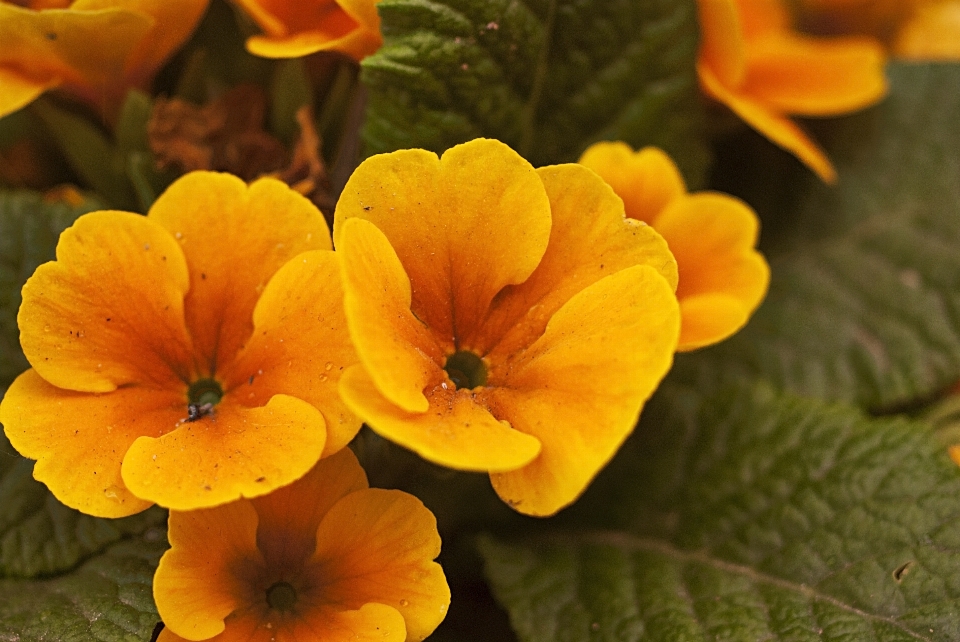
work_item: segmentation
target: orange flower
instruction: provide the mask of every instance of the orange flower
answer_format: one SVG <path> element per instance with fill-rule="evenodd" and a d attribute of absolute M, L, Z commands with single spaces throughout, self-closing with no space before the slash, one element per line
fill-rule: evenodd
<path fill-rule="evenodd" d="M 375 52 L 382 44 L 379 15 L 375 6 L 379 0 L 232 0 L 247 12 L 265 33 L 248 39 L 247 48 L 253 54 L 270 58 L 291 58 L 304 56 L 320 51 L 338 51 L 359 60 Z"/>
<path fill-rule="evenodd" d="M 434 516 L 415 497 L 399 491 L 368 488 L 367 478 L 350 449 L 322 461 L 300 480 L 263 497 L 192 512 L 170 512 L 168 537 L 172 548 L 164 554 L 155 575 L 153 587 L 156 604 L 166 626 L 157 642 L 213 639 L 218 642 L 371 641 L 421 641 L 444 619 L 451 596 L 441 567 L 433 561 L 441 549 Z"/>
<path fill-rule="evenodd" d="M 25 285 L 18 319 L 23 349 L 33 368 L 16 379 L 0 404 L 0 418 L 10 442 L 25 456 L 38 460 L 33 473 L 64 503 L 90 514 L 114 517 L 135 513 L 155 503 L 184 511 L 263 494 L 303 476 L 320 457 L 342 449 L 360 427 L 336 395 L 340 371 L 357 360 L 346 333 L 338 264 L 323 217 L 311 203 L 279 181 L 265 178 L 248 186 L 229 174 L 194 172 L 173 183 L 145 216 L 106 210 L 85 215 L 60 236 L 56 261 L 41 265 Z"/>
<path fill-rule="evenodd" d="M 49 89 L 58 88 L 82 98 L 111 118 L 130 87 L 145 87 L 159 67 L 188 37 L 206 9 L 209 0 L 34 0 L 14 2 L 0 0 L 0 117 L 20 109 Z"/>
<path fill-rule="evenodd" d="M 335 242 L 342 259 L 347 320 L 361 363 L 345 370 L 339 391 L 347 404 L 380 434 L 439 464 L 463 470 L 489 471 L 497 494 L 522 513 L 547 516 L 575 500 L 632 429 L 641 408 L 671 364 L 679 329 L 675 262 L 662 238 L 650 227 L 624 217 L 622 202 L 595 174 L 576 164 L 535 169 L 502 142 L 480 139 L 449 149 L 442 158 L 423 150 L 406 150 L 367 158 L 349 180 L 336 207 Z"/>
<path fill-rule="evenodd" d="M 701 86 L 706 94 L 727 106 L 752 127 L 795 156 L 827 182 L 836 181 L 836 172 L 825 154 L 787 115 L 832 116 L 858 110 L 879 101 L 888 89 L 883 73 L 884 55 L 878 42 L 865 38 L 816 38 L 799 34 L 791 29 L 788 15 L 780 0 L 699 0 L 701 45 L 697 66 Z"/>
<path fill-rule="evenodd" d="M 682 322 L 678 350 L 687 351 L 716 343 L 732 335 L 744 325 L 765 295 L 769 282 L 769 267 L 761 254 L 755 250 L 759 224 L 756 214 L 744 202 L 725 194 L 708 192 L 688 194 L 681 174 L 668 155 L 659 149 L 650 147 L 635 152 L 623 142 L 602 142 L 591 145 L 578 161 L 598 173 L 623 200 L 627 217 L 649 223 L 663 236 L 678 263 L 679 279 L 677 290 Z"/>

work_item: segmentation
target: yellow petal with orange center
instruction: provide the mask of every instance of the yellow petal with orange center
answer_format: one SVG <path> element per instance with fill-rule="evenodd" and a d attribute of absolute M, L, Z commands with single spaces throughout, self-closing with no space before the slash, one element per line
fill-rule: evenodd
<path fill-rule="evenodd" d="M 76 393 L 51 386 L 33 370 L 27 370 L 13 382 L 0 403 L 0 421 L 11 444 L 26 457 L 38 460 L 34 468 L 34 477 L 45 484 L 60 501 L 85 513 L 103 517 L 121 517 L 139 512 L 149 507 L 153 502 L 139 499 L 128 490 L 121 477 L 121 462 L 130 445 L 140 436 L 158 437 L 166 425 L 172 429 L 185 412 L 185 399 L 175 392 L 135 386 L 124 387 L 105 394 Z"/>
<path fill-rule="evenodd" d="M 372 379 L 362 366 L 358 365 L 347 370 L 341 380 L 340 390 L 345 402 L 378 433 L 436 463 L 460 470 L 489 471 L 513 470 L 526 464 L 535 458 L 540 449 L 540 442 L 535 438 L 512 429 L 506 422 L 498 420 L 466 390 L 456 390 L 452 383 L 439 384 L 427 391 L 428 409 L 422 413 L 407 412 L 384 397 Z"/>
<path fill-rule="evenodd" d="M 407 640 L 417 641 L 425 639 L 444 619 L 450 600 L 450 592 L 442 568 L 432 560 L 441 552 L 435 517 L 412 495 L 392 490 L 369 489 L 355 492 L 343 498 L 330 509 L 317 530 L 317 549 L 309 563 L 318 565 L 318 576 L 324 578 L 324 600 L 340 608 L 356 609 L 367 603 L 385 604 L 401 613 L 406 624 Z"/>
<path fill-rule="evenodd" d="M 341 249 L 342 222 L 350 218 L 365 218 L 382 231 L 394 249 L 412 285 L 412 310 L 450 353 L 456 341 L 476 336 L 492 299 L 504 286 L 523 282 L 532 274 L 546 250 L 551 226 L 550 204 L 540 179 L 530 164 L 507 146 L 495 140 L 479 139 L 448 149 L 440 159 L 425 150 L 405 150 L 367 158 L 351 176 L 337 204 L 334 230 L 336 246 Z"/>
<path fill-rule="evenodd" d="M 640 264 L 600 280 L 576 295 L 553 316 L 543 336 L 490 382 L 479 394 L 496 415 L 509 421 L 517 430 L 535 436 L 543 445 L 538 458 L 519 470 L 490 475 L 496 492 L 517 511 L 531 515 L 548 516 L 573 502 L 611 457 L 632 430 L 641 409 L 671 365 L 680 327 L 680 315 L 674 292 L 665 279 L 652 268 Z"/>
<path fill-rule="evenodd" d="M 499 294 L 482 329 L 482 338 L 470 342 L 480 354 L 490 353 L 491 362 L 499 361 L 529 346 L 541 336 L 553 314 L 575 295 L 598 280 L 634 265 L 649 265 L 659 272 L 671 287 L 676 287 L 678 277 L 676 263 L 665 241 L 652 227 L 625 217 L 622 202 L 610 187 L 595 173 L 579 165 L 542 167 L 538 172 L 550 200 L 553 220 L 549 246 L 536 270 L 524 283 L 508 287 Z"/>
<path fill-rule="evenodd" d="M 656 147 L 646 147 L 636 152 L 627 144 L 617 141 L 596 143 L 585 150 L 578 163 L 596 172 L 614 191 L 623 200 L 626 216 L 650 224 L 669 202 L 686 193 L 686 186 L 678 169 L 666 153 Z"/>
<path fill-rule="evenodd" d="M 168 524 L 168 537 L 171 547 L 162 557 L 153 580 L 153 592 L 159 614 L 171 632 L 188 640 L 205 640 L 224 632 L 224 619 L 237 608 L 242 607 L 252 591 L 245 581 L 252 575 L 252 570 L 264 562 L 256 547 L 257 515 L 250 503 L 241 501 L 210 509 L 185 512 L 171 511 Z"/>
<path fill-rule="evenodd" d="M 175 510 L 191 510 L 217 505 L 243 497 L 256 497 L 290 483 L 304 475 L 319 459 L 324 447 L 326 431 L 322 414 L 308 403 L 285 395 L 276 395 L 262 408 L 246 408 L 234 402 L 228 393 L 212 414 L 191 422 L 182 423 L 177 429 L 158 438 L 140 437 L 130 447 L 123 462 L 122 474 L 125 484 L 135 495 Z"/>
<path fill-rule="evenodd" d="M 858 110 L 878 102 L 887 93 L 887 83 L 884 73 L 885 55 L 879 42 L 868 38 L 818 38 L 784 33 L 752 42 L 748 51 L 748 73 L 745 81 L 738 91 L 782 113 L 810 116 L 832 116 Z"/>
<path fill-rule="evenodd" d="M 748 124 L 772 142 L 794 155 L 825 182 L 834 183 L 837 177 L 834 167 L 822 149 L 815 143 L 792 121 L 750 95 L 739 93 L 724 86 L 709 67 L 698 63 L 697 68 L 701 86 L 705 93 L 728 107 Z"/>
<path fill-rule="evenodd" d="M 665 238 L 679 265 L 680 279 L 677 294 L 681 307 L 683 323 L 678 350 L 689 350 L 721 341 L 741 328 L 766 294 L 770 276 L 769 269 L 762 255 L 754 249 L 757 239 L 759 224 L 756 214 L 745 203 L 725 194 L 705 192 L 684 196 L 675 200 L 655 221 L 656 228 Z"/>
<path fill-rule="evenodd" d="M 735 86 L 742 82 L 746 72 L 746 55 L 742 23 L 738 8 L 734 0 L 698 0 L 698 13 L 700 28 L 700 48 L 698 54 L 700 61 L 711 69 L 724 85 Z"/>
<path fill-rule="evenodd" d="M 40 266 L 23 287 L 23 301 L 18 316 L 23 351 L 40 376 L 58 387 L 79 391 L 106 392 L 130 383 L 148 383 L 170 389 L 189 379 L 193 367 L 189 338 L 184 324 L 183 297 L 189 286 L 185 257 L 171 236 L 161 227 L 139 215 L 122 212 L 103 211 L 84 215 L 61 235 L 57 248 L 57 260 Z"/>
<path fill-rule="evenodd" d="M 102 93 L 122 78 L 127 60 L 134 49 L 151 28 L 152 20 L 150 16 L 114 6 L 90 11 L 71 9 L 28 10 L 7 2 L 0 2 L 0 68 L 37 86 L 66 85 L 90 98 Z M 16 100 L 6 97 L 0 103 L 12 106 L 22 101 L 26 94 L 20 93 Z M 7 115 L 8 111 L 0 111 L 0 116 Z"/>
<path fill-rule="evenodd" d="M 360 219 L 347 219 L 338 224 L 338 253 L 341 257 L 346 316 L 356 350 L 380 392 L 401 410 L 409 412 L 425 412 L 429 404 L 423 392 L 428 383 L 442 376 L 438 370 L 444 354 L 435 337 L 411 311 L 411 284 L 397 256 L 386 237 L 370 222 Z"/>
<path fill-rule="evenodd" d="M 208 376 L 216 372 L 218 364 L 228 364 L 252 334 L 254 307 L 268 281 L 283 264 L 301 252 L 317 249 L 331 249 L 329 232 L 322 215 L 311 202 L 278 180 L 261 179 L 248 186 L 233 175 L 210 172 L 193 172 L 173 183 L 151 207 L 148 217 L 167 230 L 176 239 L 186 257 L 190 272 L 190 289 L 184 303 L 186 318 L 200 362 L 201 375 Z"/>
<path fill-rule="evenodd" d="M 252 407 L 264 405 L 274 394 L 288 394 L 311 404 L 323 414 L 328 432 L 324 453 L 329 455 L 343 448 L 359 431 L 362 422 L 340 401 L 338 383 L 343 370 L 358 360 L 347 330 L 338 256 L 330 251 L 313 251 L 300 254 L 280 268 L 269 281 L 253 312 L 254 333 L 236 359 L 222 370 L 226 390 L 240 404 Z"/>
<path fill-rule="evenodd" d="M 368 488 L 367 476 L 349 447 L 344 449 L 325 459 L 300 479 L 269 494 L 251 500 L 259 518 L 257 537 L 258 546 L 268 566 L 279 566 L 285 560 L 296 559 L 307 560 L 315 551 L 317 527 L 335 503 L 352 492 Z"/>

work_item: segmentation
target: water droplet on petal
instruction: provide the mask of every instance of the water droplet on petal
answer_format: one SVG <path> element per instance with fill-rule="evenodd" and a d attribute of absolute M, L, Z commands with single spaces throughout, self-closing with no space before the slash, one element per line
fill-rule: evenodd
<path fill-rule="evenodd" d="M 51 330 L 51 326 L 47 325 L 45 325 L 43 329 L 45 331 L 43 332 L 48 332 Z"/>
<path fill-rule="evenodd" d="M 325 366 L 325 370 L 328 371 L 330 371 L 333 367 L 333 363 L 331 362 L 326 362 Z"/>
<path fill-rule="evenodd" d="M 117 499 L 121 491 L 120 487 L 112 485 L 104 489 L 104 496 L 109 499 Z"/>
<path fill-rule="evenodd" d="M 405 607 L 409 606 L 409 601 L 405 599 L 401 599 L 399 602 L 399 603 L 401 607 Z"/>
<path fill-rule="evenodd" d="M 328 379 L 327 375 L 323 374 L 321 374 L 318 379 L 319 379 L 320 382 L 324 382 Z"/>

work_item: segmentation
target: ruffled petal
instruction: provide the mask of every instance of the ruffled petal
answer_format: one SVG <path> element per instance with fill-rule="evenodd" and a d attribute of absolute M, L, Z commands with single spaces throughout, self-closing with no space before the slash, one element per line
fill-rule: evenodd
<path fill-rule="evenodd" d="M 214 414 L 180 425 L 176 430 L 158 438 L 140 437 L 130 446 L 122 465 L 123 481 L 135 495 L 175 510 L 190 510 L 218 505 L 243 497 L 259 496 L 290 483 L 304 475 L 318 460 L 323 450 L 326 434 L 323 417 L 312 405 L 292 397 L 277 394 L 262 408 L 246 408 L 235 402 L 228 395 L 215 409 Z"/>
<path fill-rule="evenodd" d="M 185 411 L 185 398 L 177 393 L 141 387 L 125 387 L 106 394 L 92 394 L 67 391 L 50 385 L 33 370 L 27 370 L 13 382 L 0 403 L 0 421 L 11 444 L 24 456 L 38 460 L 34 470 L 34 477 L 47 485 L 60 502 L 85 513 L 103 517 L 121 517 L 142 511 L 153 503 L 136 497 L 128 490 L 121 477 L 121 462 L 130 445 L 140 436 L 159 437 L 165 428 L 173 429 Z"/>
<path fill-rule="evenodd" d="M 627 268 L 601 280 L 576 295 L 552 317 L 543 336 L 478 395 L 498 417 L 508 420 L 517 430 L 534 436 L 543 444 L 539 457 L 519 470 L 490 475 L 494 487 L 501 498 L 522 514 L 549 516 L 575 500 L 631 432 L 643 405 L 670 367 L 680 328 L 679 308 L 671 286 L 653 269 L 644 265 Z"/>
<path fill-rule="evenodd" d="M 283 264 L 301 252 L 317 249 L 331 249 L 329 232 L 322 215 L 311 202 L 275 179 L 261 179 L 248 186 L 232 175 L 209 172 L 193 172 L 174 182 L 154 203 L 148 216 L 175 237 L 187 258 L 191 287 L 184 303 L 187 325 L 191 333 L 203 376 L 216 374 L 218 364 L 228 364 L 252 334 L 254 307 L 268 281 Z"/>
<path fill-rule="evenodd" d="M 698 0 L 698 13 L 700 28 L 700 48 L 697 56 L 701 63 L 709 67 L 722 83 L 728 86 L 737 86 L 746 75 L 746 55 L 743 28 L 736 0 Z"/>
<path fill-rule="evenodd" d="M 314 553 L 316 546 L 316 533 L 320 522 L 334 504 L 352 492 L 368 488 L 367 477 L 356 457 L 348 447 L 324 459 L 300 479 L 269 494 L 251 500 L 259 516 L 257 536 L 259 550 L 263 553 L 268 566 L 279 566 L 286 560 L 296 559 L 306 560 Z"/>
<path fill-rule="evenodd" d="M 652 222 L 668 203 L 687 192 L 685 183 L 677 167 L 666 153 L 656 147 L 646 147 L 635 153 L 628 144 L 619 141 L 596 143 L 587 149 L 577 162 L 598 173 L 623 201 L 626 217 L 648 223 Z"/>
<path fill-rule="evenodd" d="M 360 358 L 381 394 L 406 412 L 425 412 L 429 404 L 423 392 L 429 382 L 442 378 L 439 364 L 444 360 L 444 349 L 437 345 L 436 338 L 411 311 L 411 284 L 394 250 L 383 233 L 370 222 L 359 219 L 346 219 L 339 224 L 338 253 L 341 257 L 346 316 L 352 339 Z M 453 352 L 451 344 L 445 350 Z"/>
<path fill-rule="evenodd" d="M 495 299 L 488 319 L 482 328 L 483 334 L 471 347 L 481 354 L 488 354 L 492 368 L 512 354 L 529 346 L 541 336 L 553 314 L 576 294 L 602 278 L 634 265 L 649 265 L 659 272 L 673 288 L 677 283 L 677 265 L 664 240 L 652 227 L 625 217 L 621 200 L 605 182 L 593 172 L 579 165 L 542 167 L 538 172 L 550 200 L 553 219 L 549 246 L 535 272 L 522 284 L 505 288 Z"/>
<path fill-rule="evenodd" d="M 774 143 L 792 154 L 812 170 L 826 183 L 835 183 L 837 178 L 835 169 L 823 150 L 812 141 L 795 123 L 747 95 L 733 92 L 721 84 L 710 68 L 698 63 L 697 69 L 701 86 L 706 94 L 727 106 L 748 124 Z"/>
<path fill-rule="evenodd" d="M 549 240 L 551 220 L 549 201 L 539 177 L 529 163 L 501 142 L 480 138 L 447 150 L 441 159 L 423 150 L 405 150 L 367 158 L 354 172 L 343 191 L 336 208 L 335 243 L 339 249 L 342 224 L 348 218 L 361 218 L 371 221 L 388 238 L 412 284 L 412 311 L 442 343 L 469 341 L 481 325 L 494 296 L 506 285 L 524 282 L 539 264 Z"/>
<path fill-rule="evenodd" d="M 223 372 L 225 390 L 244 406 L 254 407 L 263 405 L 276 394 L 287 394 L 310 403 L 323 414 L 328 431 L 324 453 L 331 454 L 343 448 L 359 431 L 362 422 L 343 405 L 338 393 L 338 383 L 343 370 L 358 360 L 347 331 L 338 256 L 330 251 L 312 251 L 299 255 L 280 268 L 268 283 L 253 312 L 254 334 L 234 362 L 227 365 Z"/>
<path fill-rule="evenodd" d="M 323 599 L 342 608 L 356 609 L 367 603 L 383 604 L 400 612 L 406 624 L 407 639 L 413 641 L 424 640 L 445 617 L 450 600 L 450 592 L 442 568 L 432 560 L 439 554 L 441 544 L 434 517 L 416 497 L 396 490 L 367 489 L 355 492 L 338 501 L 326 515 L 317 531 L 317 549 L 310 563 L 318 566 L 317 575 L 324 578 Z"/>
<path fill-rule="evenodd" d="M 748 51 L 748 71 L 746 79 L 738 91 L 775 110 L 788 114 L 811 116 L 832 116 L 855 111 L 876 103 L 884 97 L 888 88 L 884 73 L 885 55 L 879 42 L 868 38 L 819 38 L 783 33 L 752 42 Z"/>
<path fill-rule="evenodd" d="M 665 238 L 679 265 L 680 279 L 677 291 L 683 319 L 679 350 L 689 350 L 721 341 L 741 328 L 766 294 L 770 275 L 769 267 L 761 254 L 754 249 L 757 239 L 759 224 L 757 216 L 745 203 L 725 194 L 704 192 L 677 198 L 655 221 L 656 228 Z"/>
<path fill-rule="evenodd" d="M 189 285 L 185 258 L 176 243 L 163 228 L 137 214 L 106 211 L 84 215 L 61 235 L 57 248 L 57 260 L 40 266 L 23 287 L 23 300 L 18 316 L 23 351 L 40 376 L 56 386 L 76 391 L 107 392 L 130 383 L 150 383 L 158 387 L 176 388 L 189 379 L 193 366 L 189 340 L 184 323 L 183 299 Z"/>
<path fill-rule="evenodd" d="M 161 558 L 153 582 L 153 592 L 159 614 L 172 633 L 189 640 L 206 640 L 223 632 L 227 616 L 248 602 L 251 596 L 250 580 L 264 563 L 256 544 L 258 516 L 249 502 L 241 501 L 210 509 L 185 512 L 171 511 L 168 523 L 168 537 L 171 547 Z"/>
<path fill-rule="evenodd" d="M 346 403 L 378 433 L 436 463 L 460 470 L 489 471 L 513 470 L 526 464 L 535 458 L 540 449 L 540 442 L 535 438 L 512 429 L 506 421 L 498 421 L 486 408 L 475 401 L 470 390 L 455 390 L 454 384 L 445 382 L 427 391 L 428 409 L 422 413 L 408 413 L 385 398 L 362 366 L 357 365 L 346 370 L 341 380 L 340 391 Z"/>

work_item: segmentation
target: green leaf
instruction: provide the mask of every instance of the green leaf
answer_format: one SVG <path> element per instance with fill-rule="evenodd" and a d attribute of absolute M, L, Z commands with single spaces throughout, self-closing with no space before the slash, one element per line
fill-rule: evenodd
<path fill-rule="evenodd" d="M 107 519 L 91 517 L 63 505 L 47 489 L 43 484 L 34 480 L 32 474 L 34 462 L 19 456 L 12 448 L 4 435 L 0 432 L 0 577 L 31 577 L 51 575 L 72 569 L 82 560 L 102 551 L 109 545 L 129 536 L 141 534 L 165 521 L 166 513 L 157 507 L 124 519 Z"/>
<path fill-rule="evenodd" d="M 62 201 L 47 202 L 41 193 L 24 190 L 0 190 L 0 389 L 5 388 L 17 375 L 28 367 L 19 346 L 19 333 L 16 318 L 20 303 L 20 291 L 26 280 L 39 265 L 55 258 L 55 249 L 60 233 L 74 222 L 81 214 L 102 208 L 95 200 L 87 199 L 75 206 Z"/>
<path fill-rule="evenodd" d="M 676 376 L 703 387 L 748 378 L 763 378 L 788 391 L 823 398 L 849 401 L 876 410 L 888 410 L 932 395 L 960 379 L 960 187 L 960 119 L 960 65 L 891 65 L 889 72 L 892 84 L 890 97 L 879 107 L 829 126 L 829 148 L 839 170 L 840 183 L 834 188 L 813 181 L 793 186 L 797 207 L 781 214 L 781 219 L 763 221 L 774 232 L 766 240 L 773 276 L 766 302 L 743 331 L 720 346 L 678 358 Z"/>
<path fill-rule="evenodd" d="M 289 147 L 295 142 L 300 131 L 296 118 L 297 111 L 302 107 L 312 105 L 313 101 L 312 88 L 302 59 L 297 58 L 282 61 L 275 67 L 270 89 L 270 131 Z"/>
<path fill-rule="evenodd" d="M 162 529 L 156 529 L 143 538 L 117 543 L 70 574 L 55 579 L 42 581 L 0 580 L 0 639 L 21 642 L 146 642 L 159 620 L 152 596 L 152 577 L 160 556 L 166 547 Z"/>
<path fill-rule="evenodd" d="M 960 472 L 931 436 L 928 426 L 899 419 L 868 419 L 853 408 L 781 395 L 766 387 L 729 390 L 708 400 L 684 389 L 663 390 L 649 408 L 635 438 L 580 502 L 557 521 L 579 526 L 520 541 L 485 539 L 481 546 L 494 592 L 510 613 L 513 627 L 524 642 L 740 640 L 880 641 L 960 640 Z M 598 530 L 582 530 L 588 522 Z"/>
<path fill-rule="evenodd" d="M 369 89 L 369 106 L 363 135 L 370 154 L 417 146 L 439 152 L 457 143 L 481 136 L 503 140 L 536 165 L 574 161 L 590 143 L 603 139 L 622 139 L 634 146 L 655 145 L 665 148 L 678 162 L 691 184 L 699 184 L 708 162 L 694 65 L 697 45 L 696 5 L 693 0 L 412 0 L 384 0 L 378 4 L 386 44 L 362 63 L 362 79 Z"/>

